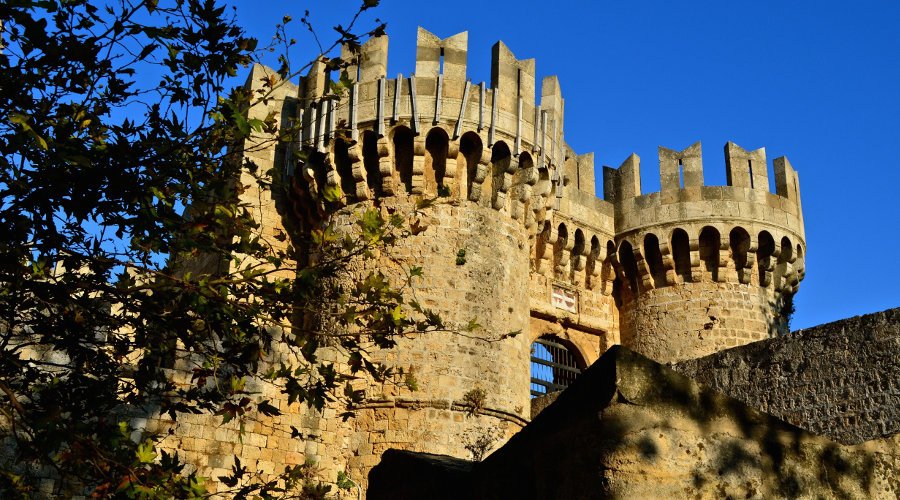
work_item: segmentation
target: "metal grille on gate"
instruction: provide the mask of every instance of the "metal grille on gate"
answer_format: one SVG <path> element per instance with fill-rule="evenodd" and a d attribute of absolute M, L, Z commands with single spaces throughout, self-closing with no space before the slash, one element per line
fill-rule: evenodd
<path fill-rule="evenodd" d="M 531 363 L 531 395 L 534 397 L 562 390 L 572 383 L 581 372 L 577 365 L 575 355 L 553 337 L 536 339 L 532 346 Z"/>

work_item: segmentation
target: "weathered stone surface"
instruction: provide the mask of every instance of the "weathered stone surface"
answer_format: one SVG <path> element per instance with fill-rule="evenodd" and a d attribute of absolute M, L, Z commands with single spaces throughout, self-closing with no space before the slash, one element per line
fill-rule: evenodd
<path fill-rule="evenodd" d="M 564 101 L 559 80 L 545 77 L 536 96 L 535 60 L 518 60 L 502 42 L 493 48 L 492 84 L 481 86 L 466 81 L 467 37 L 464 32 L 443 40 L 420 29 L 415 75 L 386 80 L 387 38 L 374 39 L 344 57 L 360 68 L 347 74 L 358 79 L 352 99 L 331 99 L 324 66 L 317 62 L 297 87 L 285 83 L 271 105 L 284 121 L 293 117 L 304 129 L 293 148 L 303 149 L 306 164 L 291 164 L 286 149 L 264 133 L 249 140 L 246 151 L 277 186 L 281 173 L 290 189 L 263 190 L 246 177 L 243 198 L 260 222 L 259 236 L 275 246 L 287 244 L 275 237 L 286 231 L 296 243 L 319 222 L 325 207 L 320 195 L 326 189 L 341 188 L 336 218 L 341 230 L 353 231 L 352 213 L 375 206 L 386 213 L 408 214 L 423 198 L 437 201 L 414 216 L 415 234 L 399 242 L 392 255 L 356 263 L 359 271 L 378 267 L 391 276 L 397 264 L 423 267 L 425 275 L 415 283 L 417 300 L 452 323 L 465 324 L 475 317 L 482 328 L 468 337 L 446 332 L 401 337 L 393 350 L 371 352 L 372 359 L 416 373 L 418 391 L 360 379 L 367 399 L 346 423 L 337 417 L 344 409 L 331 405 L 320 413 L 289 405 L 279 392 L 255 381 L 261 395 L 286 414 L 278 418 L 246 417 L 243 443 L 232 426 L 220 427 L 215 419 L 189 415 L 175 423 L 151 417 L 147 426 L 169 433 L 165 445 L 182 449 L 203 476 L 216 477 L 229 467 L 227 455 L 235 452 L 251 470 L 272 473 L 287 465 L 316 460 L 326 481 L 345 471 L 365 489 L 368 473 L 387 449 L 401 449 L 471 458 L 472 440 L 485 439 L 486 452 L 501 445 L 529 420 L 529 345 L 539 337 L 552 335 L 575 355 L 581 368 L 589 365 L 611 346 L 621 343 L 659 361 L 688 359 L 771 336 L 778 329 L 781 297 L 794 293 L 802 276 L 804 243 L 795 172 L 786 161 L 779 163 L 779 194 L 767 196 L 763 151 L 746 152 L 732 143 L 726 149 L 730 186 L 704 186 L 699 143 L 684 151 L 660 149 L 660 172 L 665 181 L 661 193 L 640 194 L 640 161 L 635 155 L 604 177 L 605 201 L 595 196 L 593 155 L 578 155 L 564 142 Z M 485 408 L 471 416 L 463 402 L 467 391 L 485 390 Z M 271 70 L 256 66 L 247 85 L 255 88 Z M 340 355 L 323 348 L 320 358 L 340 363 Z M 714 243 L 703 237 L 712 227 L 720 236 Z M 294 426 L 303 437 L 297 440 L 282 430 Z M 672 237 L 679 229 L 687 235 L 682 245 Z M 272 361 L 291 354 L 275 347 Z M 523 334 L 497 341 L 499 335 L 513 331 Z M 252 116 L 264 116 L 271 110 L 261 106 Z"/>
<path fill-rule="evenodd" d="M 748 404 L 817 434 L 828 436 L 842 443 L 853 444 L 900 434 L 900 307 L 886 311 L 851 318 L 797 331 L 789 335 L 723 351 L 698 359 L 676 363 L 673 369 Z"/>
<path fill-rule="evenodd" d="M 372 350 L 372 359 L 413 372 L 420 388 L 414 392 L 393 384 L 356 380 L 367 399 L 346 422 L 338 416 L 346 409 L 330 403 L 320 412 L 289 402 L 281 391 L 260 379 L 248 381 L 248 391 L 282 410 L 281 416 L 248 415 L 227 424 L 207 415 L 136 416 L 135 427 L 167 436 L 160 446 L 178 451 L 202 477 L 227 475 L 233 454 L 252 472 L 267 478 L 292 465 L 315 461 L 325 482 L 346 471 L 364 492 L 370 471 L 391 448 L 471 458 L 474 440 L 487 452 L 503 444 L 529 421 L 530 346 L 537 338 L 552 335 L 585 367 L 619 343 L 661 362 L 684 360 L 769 337 L 783 327 L 782 305 L 802 281 L 805 244 L 797 173 L 784 158 L 775 161 L 776 194 L 769 193 L 764 150 L 748 152 L 731 143 L 725 147 L 729 186 L 704 186 L 700 144 L 680 152 L 660 147 L 661 192 L 641 194 L 640 159 L 632 154 L 618 169 L 604 168 L 605 199 L 596 198 L 592 154 L 577 155 L 564 141 L 564 98 L 557 78 L 544 77 L 537 96 L 536 61 L 518 58 L 501 42 L 492 51 L 492 82 L 478 85 L 466 79 L 467 34 L 442 39 L 420 29 L 415 74 L 387 80 L 387 37 L 373 38 L 354 51 L 343 50 L 353 85 L 348 96 L 332 96 L 324 61 L 316 61 L 299 85 L 281 81 L 267 105 L 251 108 L 250 118 L 263 118 L 274 111 L 281 123 L 298 122 L 303 130 L 292 145 L 266 132 L 255 132 L 243 148 L 276 189 L 262 188 L 250 174 L 241 177 L 241 201 L 259 222 L 258 237 L 278 249 L 292 241 L 298 250 L 327 209 L 333 211 L 341 231 L 353 231 L 352 213 L 371 206 L 392 214 L 408 214 L 425 199 L 437 203 L 416 213 L 411 236 L 399 242 L 392 254 L 354 263 L 353 272 L 381 268 L 391 279 L 397 264 L 423 267 L 425 275 L 414 283 L 417 300 L 457 325 L 475 319 L 483 327 L 466 335 L 443 332 L 403 336 L 393 350 Z M 767 474 L 783 474 L 770 458 L 738 460 L 730 470 L 717 457 L 738 446 L 756 455 L 769 453 L 763 439 L 742 434 L 746 411 L 741 406 L 697 414 L 694 389 L 670 402 L 649 389 L 657 379 L 674 391 L 688 386 L 646 364 L 618 350 L 592 370 L 594 382 L 582 385 L 582 397 L 566 392 L 537 419 L 515 443 L 543 442 L 513 460 L 527 477 L 506 492 L 587 495 L 683 494 L 689 482 L 706 495 L 725 495 L 733 490 L 774 492 Z M 274 71 L 255 65 L 246 85 L 258 92 Z M 467 391 L 485 390 L 485 406 L 473 414 L 464 402 Z M 199 272 L 223 264 L 200 257 L 184 265 Z M 341 353 L 323 347 L 317 355 L 343 369 Z M 276 343 L 264 365 L 295 354 Z M 187 383 L 191 367 L 176 365 L 171 374 L 176 383 Z M 540 476 L 532 466 L 545 461 L 558 477 Z M 324 203 L 322 192 L 342 192 L 340 201 Z M 561 478 L 563 463 L 577 473 Z M 412 455 L 387 455 L 398 464 Z M 623 373 L 620 383 L 601 374 Z M 756 481 L 741 483 L 745 468 Z M 475 470 L 490 470 L 493 457 Z M 559 429 L 547 421 L 570 422 Z M 795 456 L 789 463 L 808 464 Z"/>
<path fill-rule="evenodd" d="M 619 346 L 611 349 L 506 445 L 475 466 L 466 481 L 463 462 L 405 455 L 402 462 L 387 461 L 379 466 L 379 478 L 391 478 L 391 482 L 372 481 L 370 496 L 390 492 L 393 498 L 449 498 L 434 494 L 433 484 L 452 484 L 457 490 L 469 488 L 468 498 L 576 499 L 601 498 L 893 498 L 900 490 L 896 474 L 900 444 L 898 438 L 849 447 L 809 433 L 702 386 L 664 366 Z M 388 471 L 393 465 L 406 466 L 417 461 L 431 466 L 425 480 L 415 477 L 401 478 L 401 470 Z"/>

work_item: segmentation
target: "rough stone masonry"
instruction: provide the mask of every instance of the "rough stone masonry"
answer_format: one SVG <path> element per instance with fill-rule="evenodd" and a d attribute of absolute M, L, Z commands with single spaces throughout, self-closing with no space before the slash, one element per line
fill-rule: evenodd
<path fill-rule="evenodd" d="M 406 214 L 421 198 L 437 200 L 416 219 L 417 233 L 401 243 L 391 262 L 424 267 L 426 276 L 416 283 L 417 298 L 452 322 L 465 323 L 476 316 L 484 327 L 472 338 L 446 333 L 402 339 L 396 349 L 373 353 L 375 359 L 414 370 L 420 383 L 417 392 L 368 383 L 365 402 L 347 423 L 336 417 L 342 408 L 328 407 L 323 413 L 289 406 L 283 396 L 259 383 L 259 391 L 285 414 L 278 417 L 253 417 L 240 441 L 235 427 L 193 415 L 177 421 L 148 418 L 147 428 L 172 431 L 166 445 L 179 449 L 209 478 L 225 474 L 233 452 L 253 471 L 275 472 L 287 464 L 317 461 L 326 479 L 344 470 L 365 490 L 370 471 L 392 448 L 471 459 L 467 438 L 488 434 L 496 436 L 495 449 L 530 423 L 529 367 L 532 342 L 547 335 L 566 347 L 584 370 L 615 344 L 624 346 L 661 363 L 683 362 L 786 333 L 791 300 L 804 276 L 806 247 L 797 173 L 785 157 L 774 159 L 774 179 L 768 179 L 765 148 L 748 151 L 730 142 L 724 147 L 725 186 L 705 185 L 700 142 L 680 151 L 659 147 L 660 192 L 641 193 L 640 158 L 632 154 L 617 168 L 603 167 L 602 198 L 598 198 L 593 154 L 576 154 L 564 141 L 564 101 L 557 77 L 546 77 L 537 85 L 534 59 L 519 59 L 500 41 L 491 50 L 491 82 L 476 83 L 467 78 L 467 33 L 442 39 L 419 28 L 414 74 L 387 78 L 388 37 L 370 38 L 357 53 L 344 50 L 353 87 L 340 99 L 331 94 L 325 63 L 317 62 L 298 85 L 284 81 L 268 106 L 251 109 L 251 117 L 263 117 L 272 110 L 303 127 L 294 144 L 278 145 L 265 133 L 253 137 L 244 148 L 263 172 L 272 168 L 274 190 L 261 189 L 248 179 L 243 197 L 260 219 L 259 236 L 279 246 L 274 235 L 287 230 L 297 242 L 320 223 L 325 190 L 341 189 L 337 218 L 349 229 L 353 213 L 366 206 Z M 483 388 L 487 397 L 480 412 L 470 416 L 465 394 Z M 257 65 L 246 84 L 256 90 L 273 71 Z M 300 440 L 281 430 L 292 426 L 302 431 Z M 498 334 L 515 330 L 525 333 L 497 341 Z M 360 268 L 388 265 L 384 262 L 359 262 Z M 840 389 L 829 389 L 839 399 Z"/>

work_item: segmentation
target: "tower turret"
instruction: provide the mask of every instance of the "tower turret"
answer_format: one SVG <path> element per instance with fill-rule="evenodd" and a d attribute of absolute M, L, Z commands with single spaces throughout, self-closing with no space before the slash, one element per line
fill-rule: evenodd
<path fill-rule="evenodd" d="M 469 458 L 465 437 L 493 432 L 500 443 L 524 425 L 530 416 L 530 349 L 533 338 L 552 333 L 582 350 L 582 366 L 594 360 L 612 341 L 617 320 L 612 297 L 612 272 L 603 286 L 600 269 L 613 239 L 612 205 L 595 197 L 592 155 L 576 156 L 563 140 L 563 99 L 558 79 L 549 76 L 541 82 L 539 103 L 535 101 L 535 60 L 519 60 L 501 41 L 492 48 L 492 82 L 475 84 L 466 77 L 467 33 L 442 39 L 419 27 L 415 75 L 386 76 L 387 37 L 370 39 L 356 55 L 345 50 L 352 87 L 345 99 L 329 95 L 325 65 L 316 65 L 302 81 L 299 117 L 303 129 L 298 141 L 305 164 L 285 170 L 292 186 L 292 215 L 302 228 L 313 229 L 324 207 L 323 191 L 339 187 L 343 194 L 336 217 L 347 222 L 362 206 L 406 214 L 423 198 L 438 200 L 417 218 L 415 234 L 401 241 L 392 260 L 424 268 L 425 277 L 415 285 L 417 302 L 440 313 L 448 323 L 465 324 L 475 318 L 483 327 L 471 335 L 436 332 L 399 339 L 395 349 L 371 353 L 374 360 L 414 371 L 418 384 L 416 391 L 371 384 L 346 437 L 348 448 L 344 450 L 353 477 L 361 478 L 387 448 L 412 449 Z M 484 389 L 486 400 L 475 416 L 467 406 L 467 392 Z M 497 339 L 501 334 L 521 330 L 519 336 Z M 360 262 L 361 267 L 380 266 L 379 262 Z"/>
<path fill-rule="evenodd" d="M 785 157 L 775 159 L 776 193 L 769 192 L 765 149 L 747 151 L 730 141 L 725 147 L 727 186 L 704 186 L 701 149 L 699 142 L 682 151 L 659 147 L 660 193 L 640 194 L 640 161 L 633 154 L 617 169 L 604 167 L 604 187 L 606 198 L 615 202 L 616 243 L 619 256 L 621 343 L 659 361 L 670 362 L 703 356 L 719 350 L 785 333 L 792 297 L 804 275 L 805 240 L 799 196 L 799 177 Z"/>
<path fill-rule="evenodd" d="M 440 313 L 448 324 L 465 324 L 475 318 L 482 327 L 473 333 L 434 332 L 400 338 L 395 348 L 370 352 L 373 360 L 415 372 L 418 391 L 366 381 L 365 400 L 347 423 L 335 418 L 340 408 L 284 415 L 307 439 L 301 447 L 291 435 L 268 439 L 267 447 L 279 446 L 278 464 L 316 460 L 324 471 L 347 471 L 361 484 L 386 449 L 399 448 L 470 458 L 466 445 L 480 436 L 495 436 L 497 446 L 523 426 L 530 417 L 532 343 L 539 340 L 565 354 L 567 361 L 544 359 L 554 376 L 537 384 L 557 391 L 560 371 L 572 374 L 592 363 L 612 344 L 621 343 L 663 362 L 687 359 L 770 336 L 784 328 L 784 315 L 803 275 L 804 240 L 797 174 L 784 157 L 774 160 L 776 194 L 769 192 L 764 150 L 746 151 L 730 142 L 726 147 L 728 186 L 704 186 L 700 143 L 681 151 L 659 148 L 661 192 L 641 195 L 640 159 L 632 154 L 618 169 L 604 168 L 605 201 L 595 195 L 594 154 L 577 154 L 564 142 L 564 101 L 557 77 L 542 78 L 538 97 L 534 59 L 519 60 L 501 41 L 492 48 L 491 83 L 473 83 L 467 76 L 467 33 L 442 38 L 418 29 L 415 74 L 387 78 L 388 37 L 371 38 L 356 52 L 342 51 L 351 83 L 347 96 L 335 96 L 324 60 L 314 64 L 297 89 L 286 84 L 272 110 L 300 122 L 301 132 L 289 149 L 263 136 L 246 150 L 261 165 L 282 166 L 280 174 L 289 192 L 265 197 L 252 190 L 244 192 L 258 206 L 263 234 L 277 234 L 286 227 L 297 242 L 321 223 L 325 209 L 333 211 L 340 227 L 352 232 L 354 213 L 371 206 L 387 213 L 411 213 L 424 198 L 438 201 L 417 213 L 412 236 L 402 239 L 390 257 L 357 261 L 355 269 L 389 268 L 389 262 L 422 267 L 426 274 L 415 283 L 417 302 Z M 250 86 L 256 86 L 272 72 L 255 67 Z M 477 412 L 472 413 L 471 395 L 484 390 Z"/>

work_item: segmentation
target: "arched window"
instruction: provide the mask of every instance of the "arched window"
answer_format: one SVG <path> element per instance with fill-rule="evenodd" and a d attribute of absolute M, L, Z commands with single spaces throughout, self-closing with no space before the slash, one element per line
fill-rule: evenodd
<path fill-rule="evenodd" d="M 528 186 L 533 186 L 536 181 L 536 177 L 532 177 L 536 173 L 533 168 L 533 161 L 529 154 L 521 154 L 519 158 L 518 164 L 513 176 L 511 191 L 511 195 L 512 199 L 517 200 L 525 205 L 524 209 L 526 210 L 530 200 L 526 199 L 526 195 L 530 194 L 530 189 L 527 189 Z"/>
<path fill-rule="evenodd" d="M 504 177 L 509 169 L 512 158 L 509 148 L 504 142 L 500 141 L 492 146 L 491 167 L 491 202 L 496 208 L 497 204 L 498 193 L 503 189 L 508 188 L 508 186 L 504 187 Z"/>
<path fill-rule="evenodd" d="M 720 234 L 718 230 L 710 226 L 706 226 L 701 231 L 699 238 L 699 255 L 700 259 L 704 264 L 704 270 L 710 274 L 712 281 L 717 281 L 719 269 Z"/>
<path fill-rule="evenodd" d="M 569 262 L 563 262 L 564 252 L 569 236 L 567 228 L 564 223 L 560 223 L 557 229 L 558 238 L 554 248 L 554 261 L 553 263 L 555 272 L 563 271 L 565 270 L 563 266 Z"/>
<path fill-rule="evenodd" d="M 676 274 L 682 277 L 685 282 L 689 282 L 691 278 L 691 266 L 690 245 L 689 236 L 685 230 L 678 228 L 673 231 L 672 236 L 671 243 Z"/>
<path fill-rule="evenodd" d="M 393 131 L 394 160 L 395 168 L 399 175 L 400 181 L 404 186 L 407 193 L 412 193 L 413 187 L 413 183 L 414 139 L 412 132 L 408 127 L 398 126 Z"/>
<path fill-rule="evenodd" d="M 459 153 L 465 160 L 466 192 L 462 199 L 472 199 L 476 200 L 480 199 L 480 193 L 475 197 L 471 197 L 473 187 L 473 183 L 476 179 L 477 167 L 483 153 L 483 146 L 481 138 L 475 132 L 467 132 L 461 136 L 459 143 Z M 475 189 L 481 189 L 479 184 Z M 483 178 L 478 182 L 483 182 Z M 497 145 L 493 146 L 496 150 Z M 493 154 L 497 154 L 495 150 Z"/>
<path fill-rule="evenodd" d="M 572 258 L 580 260 L 584 256 L 586 256 L 585 249 L 585 237 L 583 231 L 578 227 L 575 232 L 574 239 L 574 243 L 572 251 Z M 580 264 L 577 262 L 573 262 L 573 271 L 575 271 L 576 266 Z"/>
<path fill-rule="evenodd" d="M 732 258 L 735 264 L 735 269 L 741 283 L 749 283 L 749 273 L 746 267 L 748 254 L 751 242 L 750 237 L 746 230 L 740 227 L 734 227 L 729 234 L 729 240 Z"/>
<path fill-rule="evenodd" d="M 449 196 L 449 192 L 444 184 L 444 179 L 446 175 L 447 161 L 449 142 L 449 138 L 446 132 L 440 128 L 435 128 L 430 131 L 426 137 L 425 146 L 426 153 L 424 170 L 425 174 L 426 193 L 433 195 L 445 196 Z"/>
<path fill-rule="evenodd" d="M 382 197 L 382 177 L 380 169 L 380 163 L 378 151 L 378 138 L 373 131 L 364 131 L 362 135 L 362 152 L 367 184 L 372 196 L 377 197 Z"/>
<path fill-rule="evenodd" d="M 665 276 L 665 272 L 662 255 L 660 248 L 659 241 L 656 235 L 652 233 L 648 233 L 644 239 L 644 257 L 648 265 L 655 288 L 666 286 Z"/>
<path fill-rule="evenodd" d="M 588 282 L 587 284 L 589 289 L 595 289 L 602 281 L 602 276 L 601 276 L 603 263 L 598 261 L 601 250 L 600 241 L 596 235 L 590 239 L 590 249 L 587 257 L 586 268 L 586 278 Z M 594 276 L 596 272 L 597 276 Z"/>
<path fill-rule="evenodd" d="M 308 169 L 311 169 L 313 173 L 313 177 L 315 181 L 316 187 L 320 195 L 323 193 L 327 186 L 327 158 L 324 153 L 317 151 L 311 153 L 306 165 Z"/>
<path fill-rule="evenodd" d="M 344 196 L 348 201 L 353 200 L 356 196 L 356 184 L 354 176 L 353 178 L 352 165 L 349 153 L 349 146 L 347 142 L 342 139 L 336 139 L 334 145 L 334 158 L 335 168 L 340 179 L 340 186 Z"/>
<path fill-rule="evenodd" d="M 789 238 L 785 236 L 781 241 L 781 251 L 779 259 L 782 262 L 788 262 L 792 261 L 793 253 L 793 247 L 791 242 Z"/>
<path fill-rule="evenodd" d="M 532 344 L 531 353 L 531 396 L 535 397 L 563 390 L 573 382 L 585 367 L 584 361 L 581 357 L 568 342 L 553 335 L 546 335 L 539 338 Z"/>
<path fill-rule="evenodd" d="M 620 265 L 622 265 L 623 271 L 628 282 L 630 292 L 635 296 L 639 293 L 638 282 L 638 270 L 636 260 L 634 256 L 632 245 L 627 241 L 623 241 L 620 246 L 618 252 Z"/>
<path fill-rule="evenodd" d="M 765 287 L 770 284 L 767 274 L 772 268 L 771 260 L 775 250 L 775 245 L 773 237 L 766 231 L 761 231 L 758 236 L 757 260 L 759 276 L 759 285 Z"/>

